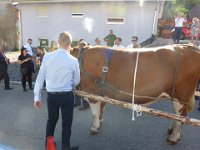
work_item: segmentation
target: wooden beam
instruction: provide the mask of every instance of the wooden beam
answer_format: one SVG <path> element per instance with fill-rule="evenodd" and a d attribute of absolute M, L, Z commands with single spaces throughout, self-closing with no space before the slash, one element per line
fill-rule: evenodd
<path fill-rule="evenodd" d="M 200 126 L 200 120 L 192 118 L 190 118 L 174 114 L 157 110 L 141 106 L 141 112 L 144 113 L 151 115 L 152 115 L 164 118 L 172 119 L 183 123 L 186 124 L 197 126 Z M 132 109 L 132 104 L 128 103 L 113 99 L 107 97 L 103 97 L 96 95 L 81 91 L 76 91 L 78 90 L 74 91 L 75 94 L 80 96 L 83 97 L 91 99 L 98 101 L 107 103 L 121 107 L 128 109 Z"/>

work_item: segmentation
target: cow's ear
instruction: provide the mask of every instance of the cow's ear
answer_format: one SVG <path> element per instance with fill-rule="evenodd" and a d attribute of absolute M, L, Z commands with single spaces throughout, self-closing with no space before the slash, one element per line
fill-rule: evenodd
<path fill-rule="evenodd" d="M 80 50 L 86 47 L 87 45 L 87 43 L 85 42 L 80 42 L 79 45 L 78 45 Z"/>

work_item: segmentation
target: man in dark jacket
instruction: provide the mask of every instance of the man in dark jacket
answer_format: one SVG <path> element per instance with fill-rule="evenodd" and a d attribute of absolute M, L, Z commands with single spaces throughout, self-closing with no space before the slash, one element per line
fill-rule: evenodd
<path fill-rule="evenodd" d="M 10 88 L 9 83 L 9 77 L 7 71 L 8 66 L 9 62 L 9 59 L 7 58 L 6 57 L 4 53 L 3 54 L 4 46 L 0 44 L 0 82 L 3 78 L 4 80 L 5 86 L 5 90 L 11 90 L 14 88 Z"/>

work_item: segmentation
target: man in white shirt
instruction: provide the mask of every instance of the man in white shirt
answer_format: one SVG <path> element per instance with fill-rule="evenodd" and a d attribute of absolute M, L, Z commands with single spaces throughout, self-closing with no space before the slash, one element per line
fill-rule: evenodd
<path fill-rule="evenodd" d="M 23 46 L 28 50 L 28 54 L 31 55 L 32 58 L 34 56 L 33 51 L 31 46 L 32 44 L 32 39 L 28 39 L 27 44 Z M 34 62 L 32 61 L 31 63 L 31 67 L 32 73 L 36 73 L 35 72 Z"/>
<path fill-rule="evenodd" d="M 113 47 L 113 49 L 117 49 L 124 48 L 124 46 L 120 43 L 122 43 L 122 39 L 119 37 L 117 37 L 115 41 L 115 43 Z"/>
<path fill-rule="evenodd" d="M 28 50 L 28 54 L 32 56 L 33 56 L 33 51 L 31 46 L 32 44 L 32 39 L 28 39 L 27 44 L 23 46 Z"/>
<path fill-rule="evenodd" d="M 182 33 L 182 31 L 183 23 L 187 22 L 187 19 L 179 12 L 176 18 L 175 19 L 175 29 L 173 37 L 174 44 L 179 44 L 180 37 Z"/>
<path fill-rule="evenodd" d="M 132 44 L 129 45 L 125 48 L 141 48 L 141 46 L 138 42 L 138 37 L 136 36 L 132 36 Z"/>
<path fill-rule="evenodd" d="M 69 53 L 69 50 L 71 46 L 72 40 L 71 34 L 68 32 L 62 32 L 59 37 L 58 42 L 60 46 L 56 51 L 46 54 L 45 55 L 37 77 L 34 89 L 34 106 L 39 109 L 42 105 L 41 100 L 41 92 L 43 85 L 45 79 L 46 83 L 46 89 L 48 93 L 47 102 L 48 113 L 48 117 L 46 129 L 46 139 L 54 136 L 54 132 L 59 116 L 59 111 L 61 108 L 62 118 L 62 150 L 77 150 L 77 147 L 70 148 L 70 143 L 71 129 L 73 117 L 73 110 L 74 98 L 73 89 L 79 84 L 80 80 L 80 73 L 78 60 Z"/>

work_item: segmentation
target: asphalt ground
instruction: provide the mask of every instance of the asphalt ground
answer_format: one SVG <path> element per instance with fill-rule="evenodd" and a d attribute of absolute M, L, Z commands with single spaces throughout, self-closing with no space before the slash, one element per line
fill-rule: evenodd
<path fill-rule="evenodd" d="M 173 146 L 165 144 L 167 129 L 171 126 L 172 122 L 171 120 L 143 114 L 142 116 L 136 119 L 136 121 L 131 121 L 131 111 L 111 105 L 106 105 L 103 124 L 99 134 L 95 135 L 89 135 L 89 131 L 92 124 L 92 117 L 91 110 L 79 111 L 76 107 L 74 110 L 74 117 L 71 141 L 72 146 L 78 145 L 80 150 L 200 150 L 200 127 L 188 125 L 184 125 L 182 132 L 181 141 L 176 145 Z M 23 92 L 21 85 L 13 86 L 15 90 L 5 91 L 3 85 L 0 83 L 0 145 L 6 145 L 18 150 L 44 150 L 44 140 L 47 115 L 46 102 L 46 91 L 43 89 L 43 108 L 39 111 L 33 107 L 33 92 L 31 91 Z M 171 112 L 172 110 L 171 103 L 167 101 L 162 101 L 150 106 L 152 108 L 164 111 Z M 60 150 L 61 138 L 61 122 L 59 121 L 56 127 L 55 134 L 55 138 L 57 145 L 57 150 Z M 200 112 L 196 108 L 189 116 L 193 118 L 200 119 Z M 197 104 L 199 101 L 196 101 L 196 106 Z"/>

